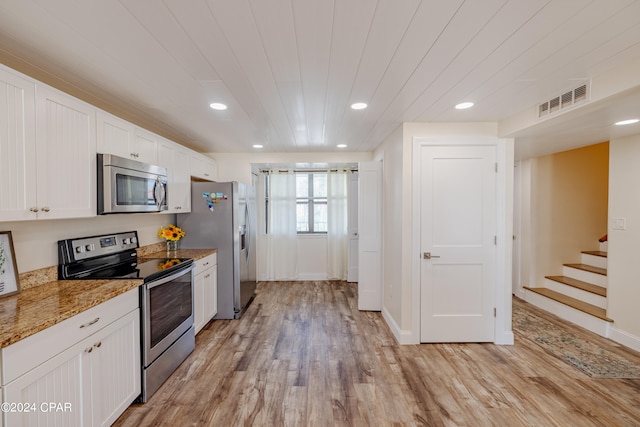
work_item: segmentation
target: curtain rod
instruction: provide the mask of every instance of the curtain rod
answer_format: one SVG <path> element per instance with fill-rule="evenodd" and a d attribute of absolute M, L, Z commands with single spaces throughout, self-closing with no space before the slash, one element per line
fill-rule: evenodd
<path fill-rule="evenodd" d="M 335 172 L 343 171 L 341 170 L 352 172 L 358 172 L 358 168 L 342 168 L 338 169 L 332 168 L 327 168 L 323 169 L 314 168 L 312 169 L 276 169 L 277 172 L 284 173 L 292 172 L 297 173 L 312 173 Z M 265 173 L 267 174 L 272 173 L 272 170 L 268 169 L 261 169 L 259 173 Z"/>

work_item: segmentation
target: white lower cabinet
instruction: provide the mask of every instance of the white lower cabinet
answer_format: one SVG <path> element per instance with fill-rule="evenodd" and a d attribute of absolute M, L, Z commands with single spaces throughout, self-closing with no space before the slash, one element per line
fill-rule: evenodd
<path fill-rule="evenodd" d="M 194 274 L 194 320 L 195 332 L 198 333 L 217 313 L 217 254 L 212 254 L 196 262 Z"/>
<path fill-rule="evenodd" d="M 137 288 L 4 349 L 2 361 L 3 381 L 19 375 L 14 379 L 3 385 L 3 398 L 4 426 L 110 426 L 140 393 L 140 325 Z M 51 349 L 53 341 L 67 348 L 59 352 Z M 71 346 L 66 347 L 69 337 L 76 338 L 80 335 L 85 335 Z"/>

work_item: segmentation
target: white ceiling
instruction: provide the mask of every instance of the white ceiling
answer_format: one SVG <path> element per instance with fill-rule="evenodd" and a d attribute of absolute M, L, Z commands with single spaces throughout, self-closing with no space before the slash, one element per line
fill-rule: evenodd
<path fill-rule="evenodd" d="M 500 121 L 574 87 L 579 83 L 640 57 L 640 1 L 623 0 L 217 0 L 0 0 L 0 59 L 25 65 L 78 96 L 202 152 L 250 152 L 254 143 L 264 144 L 264 152 L 337 151 L 336 144 L 345 143 L 348 151 L 371 151 L 402 122 L 455 122 Z M 605 141 L 610 133 L 610 115 L 629 113 L 604 105 L 585 119 L 586 113 L 520 133 L 523 148 L 541 138 L 550 144 L 550 136 L 561 133 L 564 141 L 579 137 L 582 143 Z M 602 120 L 599 133 L 573 134 L 574 124 L 564 122 L 570 119 L 592 124 Z M 457 102 L 469 100 L 477 105 L 461 112 L 452 108 Z M 215 100 L 229 105 L 228 111 L 216 112 L 207 106 Z M 370 104 L 366 110 L 354 111 L 348 106 L 357 100 Z M 638 101 L 627 101 L 635 116 L 640 114 Z"/>

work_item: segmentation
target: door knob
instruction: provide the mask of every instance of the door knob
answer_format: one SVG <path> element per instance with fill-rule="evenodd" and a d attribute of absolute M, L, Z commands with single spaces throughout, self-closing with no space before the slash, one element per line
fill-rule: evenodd
<path fill-rule="evenodd" d="M 440 256 L 437 256 L 433 255 L 429 252 L 424 252 L 423 255 L 423 259 L 429 259 L 436 258 L 440 258 Z"/>

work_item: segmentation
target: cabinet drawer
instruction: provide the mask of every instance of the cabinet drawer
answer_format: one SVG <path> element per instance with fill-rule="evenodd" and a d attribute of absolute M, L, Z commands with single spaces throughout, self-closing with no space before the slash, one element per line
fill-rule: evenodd
<path fill-rule="evenodd" d="M 139 307 L 139 298 L 138 289 L 136 288 L 65 320 L 44 330 L 2 349 L 2 385 L 5 385 L 42 363 L 58 354 L 135 309 Z"/>
<path fill-rule="evenodd" d="M 215 253 L 195 261 L 194 276 L 212 267 L 217 264 L 217 254 Z"/>

